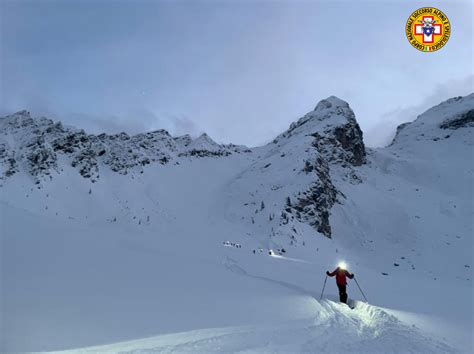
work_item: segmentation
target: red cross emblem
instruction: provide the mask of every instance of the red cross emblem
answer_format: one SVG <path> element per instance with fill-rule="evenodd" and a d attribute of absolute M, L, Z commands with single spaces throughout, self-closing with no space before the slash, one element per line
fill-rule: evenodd
<path fill-rule="evenodd" d="M 434 39 L 435 35 L 442 35 L 442 24 L 436 24 L 433 16 L 423 16 L 420 24 L 414 24 L 415 30 L 415 35 L 422 35 L 422 44 L 430 44 L 434 43 Z"/>

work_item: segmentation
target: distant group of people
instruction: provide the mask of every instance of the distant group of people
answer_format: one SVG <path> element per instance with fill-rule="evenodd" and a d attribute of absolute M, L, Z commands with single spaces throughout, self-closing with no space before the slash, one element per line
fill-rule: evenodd
<path fill-rule="evenodd" d="M 225 241 L 223 242 L 224 246 L 231 246 L 237 248 L 242 248 L 241 244 L 232 242 L 230 241 Z"/>
<path fill-rule="evenodd" d="M 274 251 L 273 249 L 269 249 L 268 252 L 269 255 L 273 255 L 277 254 L 280 255 L 284 255 L 286 252 L 287 251 L 283 248 L 278 248 Z M 263 248 L 259 248 L 258 251 L 261 253 L 263 253 Z M 253 251 L 254 255 L 255 253 L 256 255 L 257 251 L 255 248 Z"/>

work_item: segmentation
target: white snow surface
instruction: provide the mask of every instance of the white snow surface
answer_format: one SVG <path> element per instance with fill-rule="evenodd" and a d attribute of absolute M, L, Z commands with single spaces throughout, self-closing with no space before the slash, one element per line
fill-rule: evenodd
<path fill-rule="evenodd" d="M 473 353 L 473 341 L 473 142 L 473 124 L 446 130 L 439 125 L 474 108 L 474 94 L 450 100 L 430 109 L 400 131 L 391 146 L 367 151 L 367 164 L 345 167 L 338 162 L 329 163 L 332 182 L 341 194 L 331 210 L 332 238 L 324 237 L 308 224 L 294 219 L 282 225 L 280 217 L 288 196 L 293 200 L 314 181 L 315 175 L 302 172 L 305 161 L 319 157 L 311 147 L 314 132 L 323 133 L 352 119 L 349 104 L 335 97 L 328 98 L 266 146 L 250 149 L 233 145 L 221 146 L 205 135 L 193 140 L 188 136 L 173 138 L 160 130 L 154 150 L 139 150 L 149 157 L 165 150 L 175 163 L 131 167 L 126 174 L 114 172 L 99 161 L 100 178 L 94 183 L 80 175 L 67 156 L 58 154 L 57 168 L 38 183 L 21 163 L 20 151 L 33 132 L 5 124 L 14 117 L 0 118 L 0 140 L 20 162 L 16 174 L 3 180 L 0 190 L 0 307 L 0 352 L 115 353 Z M 354 280 L 349 280 L 348 293 L 355 306 L 353 310 L 339 302 L 334 278 L 327 278 L 324 295 L 320 298 L 326 272 L 344 260 L 370 302 L 366 303 Z M 181 153 L 192 151 L 228 152 L 198 157 Z M 113 151 L 125 150 L 117 140 Z M 287 251 L 280 256 L 275 250 L 283 248 Z"/>

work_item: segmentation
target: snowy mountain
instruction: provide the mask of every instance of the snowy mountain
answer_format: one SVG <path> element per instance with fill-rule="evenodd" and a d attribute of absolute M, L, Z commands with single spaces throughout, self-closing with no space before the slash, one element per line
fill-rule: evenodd
<path fill-rule="evenodd" d="M 226 156 L 233 153 L 250 152 L 245 147 L 230 145 L 219 145 L 205 134 L 194 140 L 188 135 L 174 138 L 165 130 L 159 130 L 133 136 L 123 133 L 112 135 L 103 134 L 97 135 L 87 134 L 82 130 L 64 127 L 60 121 L 56 123 L 46 118 L 33 119 L 28 111 L 21 111 L 0 120 L 0 129 L 3 133 L 3 137 L 0 141 L 0 158 L 3 163 L 3 179 L 23 170 L 30 175 L 39 185 L 41 177 L 48 176 L 61 171 L 57 160 L 63 156 L 69 164 L 77 169 L 84 178 L 89 178 L 94 184 L 100 176 L 99 169 L 108 168 L 121 174 L 126 174 L 130 171 L 143 173 L 143 167 L 151 163 L 166 164 L 180 156 Z"/>
<path fill-rule="evenodd" d="M 253 148 L 218 144 L 206 135 L 173 137 L 163 130 L 130 136 L 125 133 L 93 135 L 45 118 L 33 118 L 26 110 L 0 119 L 0 226 L 2 238 L 2 351 L 60 350 L 105 345 L 88 349 L 93 352 L 424 352 L 472 352 L 472 282 L 474 94 L 451 99 L 421 114 L 414 122 L 401 125 L 390 147 L 370 150 L 364 146 L 363 134 L 348 103 L 330 96 L 265 146 Z M 353 311 L 338 303 L 333 279 L 328 280 L 325 297 L 319 299 L 326 272 L 343 259 L 356 275 L 371 305 L 359 302 Z M 365 300 L 354 282 L 349 283 L 349 298 Z"/>

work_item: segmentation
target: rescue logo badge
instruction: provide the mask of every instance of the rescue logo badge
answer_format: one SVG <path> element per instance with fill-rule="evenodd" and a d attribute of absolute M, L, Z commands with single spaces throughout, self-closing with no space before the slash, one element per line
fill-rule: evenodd
<path fill-rule="evenodd" d="M 426 7 L 418 9 L 411 14 L 406 23 L 406 35 L 411 45 L 418 50 L 425 52 L 431 52 L 439 50 L 448 42 L 451 32 L 451 25 L 446 15 L 438 9 L 430 7 Z"/>

